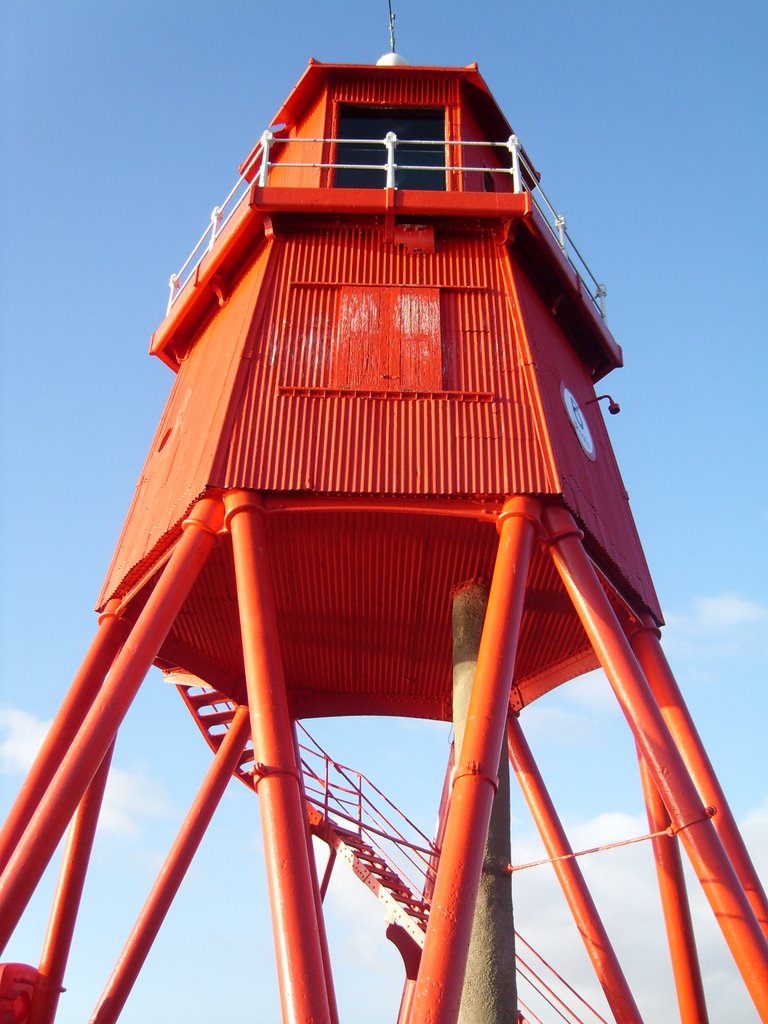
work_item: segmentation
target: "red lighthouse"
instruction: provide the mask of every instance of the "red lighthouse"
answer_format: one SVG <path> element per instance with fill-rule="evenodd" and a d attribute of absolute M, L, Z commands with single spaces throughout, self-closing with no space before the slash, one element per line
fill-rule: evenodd
<path fill-rule="evenodd" d="M 760 1014 L 768 1018 L 765 898 L 658 642 L 662 618 L 600 410 L 598 385 L 622 358 L 601 314 L 602 290 L 573 256 L 562 219 L 549 217 L 537 173 L 476 69 L 311 64 L 241 169 L 239 184 L 213 216 L 202 244 L 172 281 L 168 313 L 150 347 L 177 375 L 101 593 L 98 633 L 2 834 L 1 935 L 7 940 L 72 816 L 74 820 L 44 959 L 38 971 L 5 964 L 0 991 L 20 1020 L 52 1021 L 112 744 L 148 668 L 155 663 L 174 680 L 215 753 L 211 770 L 93 1018 L 114 1021 L 224 787 L 236 774 L 259 796 L 284 1020 L 335 1021 L 332 969 L 323 930 L 322 893 L 309 836 L 314 831 L 352 862 L 371 889 L 400 894 L 396 935 L 408 969 L 401 1023 L 456 1022 L 501 750 L 509 751 L 616 1020 L 640 1018 L 525 742 L 525 707 L 590 667 L 603 666 L 632 731 L 640 756 L 683 1020 L 702 1020 L 705 1013 L 678 853 L 684 847 Z M 360 714 L 449 719 L 452 713 L 451 600 L 458 589 L 480 578 L 491 582 L 463 744 L 450 774 L 439 841 L 426 848 L 425 885 L 414 892 L 310 790 L 323 775 L 309 770 L 294 726 L 304 718 Z"/>

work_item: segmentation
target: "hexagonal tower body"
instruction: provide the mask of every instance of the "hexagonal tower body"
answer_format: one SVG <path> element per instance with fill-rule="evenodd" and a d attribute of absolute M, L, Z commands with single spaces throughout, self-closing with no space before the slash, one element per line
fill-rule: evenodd
<path fill-rule="evenodd" d="M 476 67 L 436 68 L 311 64 L 240 171 L 250 186 L 173 299 L 150 348 L 178 374 L 99 600 L 137 595 L 125 605 L 128 614 L 176 537 L 188 508 L 201 494 L 237 488 L 259 491 L 266 503 L 274 586 L 291 711 L 298 716 L 363 713 L 450 717 L 450 592 L 457 583 L 491 573 L 496 544 L 493 518 L 507 495 L 534 495 L 572 510 L 595 562 L 630 606 L 661 621 L 658 605 L 596 397 L 594 384 L 621 362 L 621 353 L 593 301 L 533 200 L 538 176 L 516 140 Z M 236 699 L 243 699 L 243 673 L 233 580 L 222 550 L 210 562 L 160 652 L 159 664 L 184 668 Z M 513 696 L 519 706 L 595 663 L 589 645 L 548 560 L 538 553 L 531 570 Z"/>

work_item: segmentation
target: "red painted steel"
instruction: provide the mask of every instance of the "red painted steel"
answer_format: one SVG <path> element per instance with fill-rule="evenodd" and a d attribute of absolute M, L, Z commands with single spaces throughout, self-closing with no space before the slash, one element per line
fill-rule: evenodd
<path fill-rule="evenodd" d="M 113 970 L 88 1024 L 113 1024 L 118 1019 L 138 975 L 196 852 L 235 769 L 249 735 L 250 727 L 248 709 L 242 705 L 236 711 L 165 861 Z"/>
<path fill-rule="evenodd" d="M 475 503 L 456 503 L 454 517 L 444 503 L 424 503 L 416 515 L 408 502 L 330 500 L 308 497 L 297 501 L 276 497 L 266 500 L 268 539 L 291 715 L 301 717 L 328 714 L 397 714 L 448 719 L 451 711 L 449 592 L 459 581 L 492 574 L 496 541 L 492 516 Z M 238 702 L 244 702 L 243 666 L 236 606 L 228 597 L 235 587 L 228 546 L 225 542 L 210 557 L 160 653 L 165 665 L 181 665 Z M 585 634 L 548 557 L 535 553 L 519 648 L 514 706 L 521 707 L 556 684 L 596 664 Z"/>
<path fill-rule="evenodd" d="M 308 814 L 307 820 L 311 833 L 328 845 L 332 865 L 336 854 L 387 908 L 387 936 L 402 955 L 407 979 L 416 980 L 431 899 L 433 877 L 443 830 L 438 827 L 438 841 L 433 842 L 400 812 L 371 780 L 333 760 L 301 726 L 302 743 L 298 745 Z M 527 941 L 516 932 L 516 940 L 526 951 L 515 958 L 519 975 L 576 1022 L 580 1012 L 587 1010 L 590 1018 L 605 1024 L 603 1019 Z M 179 686 L 186 703 L 211 748 L 217 750 L 221 742 L 221 728 L 230 726 L 237 708 L 221 694 L 186 684 Z M 246 747 L 234 774 L 254 792 L 253 749 Z M 397 1024 L 405 1024 L 409 989 L 408 983 Z M 553 984 L 561 991 L 559 995 L 552 989 Z M 454 767 L 451 753 L 450 774 Z"/>
<path fill-rule="evenodd" d="M 351 66 L 329 80 L 329 91 L 332 102 L 406 108 L 429 107 L 434 108 L 456 106 L 459 99 L 458 83 L 472 73 L 470 69 L 420 69 L 422 74 L 400 73 L 380 75 L 373 69 L 364 69 L 360 66 Z M 474 76 L 480 78 L 475 69 Z"/>
<path fill-rule="evenodd" d="M 646 680 L 581 543 L 582 535 L 565 509 L 549 508 L 545 511 L 544 522 L 555 563 L 599 658 L 678 833 L 756 1007 L 764 1020 L 768 1022 L 768 944 L 672 737 Z"/>
<path fill-rule="evenodd" d="M 509 178 L 452 170 L 445 192 L 333 188 L 333 169 L 288 166 L 336 159 L 336 143 L 285 141 L 337 137 L 342 105 L 444 109 L 448 140 L 503 142 L 512 131 L 475 68 L 366 67 L 312 63 L 276 117 L 268 184 L 252 184 L 153 337 L 151 350 L 178 373 L 98 601 L 106 616 L 0 839 L 1 940 L 8 938 L 70 817 L 90 785 L 151 662 L 214 685 L 231 707 L 214 712 L 229 730 L 201 792 L 202 807 L 186 823 L 92 1021 L 114 1021 L 229 774 L 254 769 L 259 791 L 284 1019 L 336 1023 L 337 1012 L 291 717 L 330 714 L 394 714 L 451 718 L 450 593 L 462 581 L 494 575 L 465 745 L 453 790 L 421 970 L 400 1011 L 413 1024 L 455 1024 L 505 717 L 562 682 L 602 662 L 758 1007 L 768 1015 L 765 976 L 768 948 L 748 903 L 768 930 L 766 899 L 653 632 L 661 614 L 593 386 L 622 360 L 622 353 L 528 193 L 511 195 Z M 574 860 L 556 868 L 618 1019 L 640 1020 Z M 516 724 L 511 745 L 550 852 L 568 850 L 567 840 Z M 688 1019 L 701 1014 L 683 905 L 667 899 L 675 957 L 692 975 L 682 986 Z M 54 980 L 63 968 L 76 901 L 74 876 L 44 955 L 45 973 Z M 448 161 L 482 169 L 501 165 L 503 152 L 452 145 Z M 671 840 L 656 843 L 660 872 L 679 894 L 682 883 Z M 592 565 L 628 618 L 650 626 L 631 635 L 640 670 Z M 248 703 L 254 751 L 237 751 L 245 713 L 229 711 Z M 420 938 L 427 905 L 405 895 Z M 552 552 L 533 543 L 542 506 Z M 85 841 L 65 866 L 77 874 L 85 870 Z M 724 852 L 701 801 L 715 806 Z M 650 813 L 661 819 L 654 788 L 647 788 Z M 35 1011 L 46 1024 L 52 1012 L 41 996 Z M 371 853 L 359 844 L 350 855 L 362 864 Z"/>
<path fill-rule="evenodd" d="M 20 963 L 1 963 L 0 968 L 0 1009 L 2 1024 L 25 1024 L 31 1003 L 37 978 L 37 973 L 33 967 Z"/>
<path fill-rule="evenodd" d="M 465 93 L 467 100 L 484 111 L 484 118 L 489 127 L 500 138 L 506 138 L 512 131 L 479 72 L 477 63 L 461 67 L 433 67 L 411 66 L 386 67 L 369 65 L 321 63 L 311 60 L 303 75 L 273 119 L 275 124 L 293 125 L 302 118 L 307 107 L 319 95 L 330 89 L 335 89 L 334 98 L 357 103 L 382 103 L 389 106 L 441 105 L 456 100 L 453 82 Z"/>
<path fill-rule="evenodd" d="M 93 702 L 108 670 L 129 631 L 129 625 L 116 614 L 118 601 L 110 601 L 99 620 L 99 627 L 89 650 L 52 724 L 40 750 L 0 833 L 0 873 L 4 870 L 36 809 Z"/>
<path fill-rule="evenodd" d="M 265 514 L 258 495 L 237 491 L 226 494 L 227 523 L 232 539 L 252 733 L 265 852 L 283 1017 L 287 1024 L 330 1022 L 330 1005 L 305 832 L 304 807 L 285 690 L 263 518 Z"/>
<path fill-rule="evenodd" d="M 543 332 L 545 326 L 519 312 L 511 277 L 514 269 L 490 230 L 443 236 L 433 255 L 388 247 L 381 228 L 373 226 L 307 228 L 285 225 L 259 263 L 261 278 L 245 278 L 228 305 L 211 320 L 181 368 L 171 401 L 145 472 L 102 599 L 133 584 L 173 533 L 172 521 L 204 483 L 290 493 L 401 495 L 405 502 L 428 496 L 444 502 L 444 495 L 486 496 L 497 503 L 505 493 L 559 493 L 558 471 L 527 334 Z M 407 377 L 405 390 L 384 379 L 378 391 L 351 386 L 361 379 L 339 377 L 340 327 L 350 318 L 349 295 L 386 291 L 422 296 L 432 322 L 439 296 L 442 389 L 434 390 L 437 363 L 433 340 L 427 362 L 418 344 L 408 352 L 413 372 L 425 374 L 418 391 L 416 377 Z M 236 620 L 207 616 L 204 602 L 198 602 L 199 616 L 185 616 L 168 642 L 183 640 L 183 648 L 166 649 L 163 656 L 213 681 L 237 700 L 242 667 Z M 609 551 L 624 551 L 626 588 L 641 588 L 653 610 L 655 602 L 622 496 L 609 520 L 617 535 Z M 606 439 L 604 454 L 592 474 L 601 487 L 573 500 L 580 517 L 606 534 L 605 522 L 595 514 L 618 479 Z M 541 680 L 540 692 L 584 667 L 590 658 L 582 638 L 574 639 L 575 646 L 560 652 L 560 666 L 547 659 L 525 671 Z M 410 684 L 411 711 L 445 717 L 445 681 L 440 694 Z M 328 657 L 323 652 L 288 672 L 289 689 Z M 189 435 L 207 439 L 197 453 L 172 426 L 182 415 Z M 398 678 L 370 663 L 348 679 Z M 293 577 L 292 548 L 277 546 L 274 559 Z M 186 465 L 194 482 L 163 483 L 177 464 Z M 227 592 L 223 572 L 218 594 L 207 571 L 212 607 L 220 608 Z M 189 394 L 216 395 L 217 413 L 187 400 Z M 328 704 L 313 707 L 303 694 L 294 710 L 311 714 L 332 710 Z M 255 313 L 251 324 L 236 299 L 248 289 Z M 444 524 L 436 538 L 449 561 L 451 527 Z M 574 445 L 561 403 L 559 432 Z M 421 577 L 419 560 L 404 568 L 403 577 Z M 280 624 L 297 617 L 297 607 L 289 600 Z M 386 527 L 397 549 L 402 523 Z M 369 534 L 371 546 L 379 543 L 383 533 L 379 524 Z M 222 338 L 227 329 L 240 340 L 228 349 Z M 416 606 L 414 621 L 422 621 L 430 609 Z M 378 589 L 371 587 L 368 603 L 378 608 Z M 434 601 L 435 588 L 425 588 L 421 600 Z M 311 567 L 324 562 L 321 552 L 305 563 Z M 376 344 L 389 343 L 389 335 L 379 329 Z M 358 710 L 373 710 L 360 693 Z M 218 633 L 215 652 L 210 649 L 210 631 Z M 578 368 L 586 389 L 591 388 L 586 370 Z M 382 707 L 390 695 L 383 689 L 377 697 Z M 558 335 L 559 345 L 570 352 L 568 340 Z M 595 432 L 603 428 L 595 406 Z M 222 380 L 221 389 L 209 387 L 212 379 Z"/>
<path fill-rule="evenodd" d="M 298 138 L 318 140 L 327 139 L 332 136 L 332 107 L 329 103 L 327 91 L 323 90 L 308 99 L 299 124 L 294 123 L 285 130 L 275 133 L 275 140 L 270 150 L 270 162 L 274 161 L 275 165 L 269 172 L 269 188 L 284 188 L 315 189 L 327 185 L 329 172 L 323 168 L 306 166 L 298 167 L 282 167 L 281 163 L 306 164 L 319 164 L 332 162 L 331 145 L 319 141 L 281 144 L 280 140 L 286 138 Z"/>
<path fill-rule="evenodd" d="M 712 820 L 735 871 L 740 880 L 764 933 L 768 939 L 768 900 L 727 801 L 691 716 L 659 642 L 658 632 L 649 622 L 646 627 L 633 633 L 631 643 L 670 731 L 705 804 L 714 807 L 716 812 Z"/>
<path fill-rule="evenodd" d="M 661 612 L 628 502 L 628 498 L 595 394 L 588 365 L 575 351 L 528 277 L 517 269 L 512 261 L 512 279 L 515 307 L 522 322 L 530 359 L 537 367 L 538 400 L 541 404 L 538 418 L 545 426 L 557 475 L 557 488 L 586 533 L 590 550 L 602 568 L 606 569 L 621 593 L 636 607 L 638 602 L 661 623 Z M 594 442 L 595 459 L 587 457 L 568 418 L 562 394 L 564 385 L 575 395 Z"/>
<path fill-rule="evenodd" d="M 310 825 L 309 816 L 305 816 L 305 832 L 307 848 L 307 857 L 309 865 L 314 904 L 314 913 L 318 929 L 331 1024 L 339 1024 L 339 1018 L 334 985 L 330 952 L 326 930 L 323 909 L 323 901 L 330 875 L 327 871 L 322 884 L 319 880 L 313 842 L 313 835 Z M 301 749 L 295 721 L 292 726 L 295 764 L 302 767 Z M 299 774 L 301 804 L 308 805 L 305 774 L 302 769 Z M 329 862 L 327 866 L 331 868 L 335 857 L 335 851 L 329 846 Z"/>
<path fill-rule="evenodd" d="M 507 739 L 510 761 L 529 807 L 578 930 L 611 1010 L 616 1020 L 625 1024 L 642 1024 L 642 1018 L 626 979 L 577 861 L 572 857 L 573 851 L 534 758 L 517 716 L 510 713 L 507 723 Z"/>
<path fill-rule="evenodd" d="M 380 230 L 355 228 L 318 231 L 296 229 L 275 243 L 279 265 L 260 330 L 253 335 L 248 370 L 232 425 L 226 466 L 214 467 L 212 480 L 228 487 L 245 487 L 267 491 L 412 495 L 504 495 L 511 492 L 544 492 L 552 490 L 550 465 L 540 445 L 538 424 L 531 411 L 531 371 L 515 344 L 504 291 L 502 258 L 490 232 L 468 239 L 449 239 L 433 257 L 389 249 Z M 358 388 L 352 378 L 344 389 L 335 362 L 344 356 L 340 346 L 345 291 L 351 288 L 432 289 L 435 300 L 439 297 L 446 335 L 443 344 L 450 356 L 439 388 L 430 373 L 418 388 L 412 383 L 393 391 L 393 382 L 383 378 L 377 390 L 368 379 Z M 366 345 L 375 347 L 388 338 L 381 320 Z M 507 445 L 497 443 L 505 436 L 517 442 Z"/>
<path fill-rule="evenodd" d="M 511 194 L 513 190 L 512 176 L 508 172 L 510 164 L 508 151 L 476 146 L 457 146 L 453 147 L 447 162 L 453 166 L 476 167 L 480 170 L 493 168 L 504 169 L 507 173 L 488 175 L 481 173 L 456 173 L 454 187 L 460 187 L 463 192 L 482 193 L 488 189 L 495 193 Z M 470 103 L 465 101 L 458 104 L 449 114 L 452 123 L 448 134 L 450 138 L 470 142 L 484 142 L 490 138 L 487 125 Z M 499 135 L 499 141 L 504 141 L 504 137 Z"/>
<path fill-rule="evenodd" d="M 513 498 L 506 502 L 500 520 L 500 540 L 479 651 L 461 753 L 454 774 L 452 795 L 411 1015 L 411 1024 L 455 1024 L 459 1009 L 478 888 L 503 739 L 530 559 L 541 506 L 533 499 Z"/>
<path fill-rule="evenodd" d="M 76 812 L 66 840 L 59 877 L 43 946 L 39 968 L 27 1024 L 53 1024 L 63 986 L 65 972 L 95 835 L 109 773 L 114 744 L 108 751 Z"/>
<path fill-rule="evenodd" d="M 268 251 L 255 260 L 228 304 L 215 315 L 206 328 L 204 344 L 198 343 L 192 347 L 177 377 L 154 439 L 108 574 L 110 594 L 101 597 L 122 596 L 178 535 L 181 522 L 193 504 L 209 486 L 211 470 L 222 437 L 227 435 L 231 393 L 242 370 L 242 345 L 253 324 L 253 302 L 259 291 L 268 262 Z"/>
<path fill-rule="evenodd" d="M 126 642 L 114 661 L 110 672 L 44 796 L 0 879 L 0 951 L 4 949 L 70 820 L 106 753 L 187 593 L 216 540 L 216 532 L 221 524 L 223 513 L 220 498 L 204 498 L 199 501 L 186 521 L 182 537 Z"/>
<path fill-rule="evenodd" d="M 661 898 L 680 1013 L 681 1024 L 708 1024 L 709 1020 L 682 865 L 677 836 L 655 835 L 651 840 L 653 849 Z M 671 825 L 669 816 L 642 755 L 638 754 L 640 775 L 647 811 L 649 827 L 656 834 Z"/>

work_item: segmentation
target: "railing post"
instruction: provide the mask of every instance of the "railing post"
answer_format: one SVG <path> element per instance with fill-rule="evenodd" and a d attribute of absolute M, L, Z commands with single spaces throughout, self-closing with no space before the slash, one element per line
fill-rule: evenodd
<path fill-rule="evenodd" d="M 385 137 L 384 142 L 387 151 L 386 174 L 386 183 L 385 188 L 392 189 L 396 188 L 395 177 L 396 164 L 395 163 L 395 151 L 398 141 L 395 132 L 388 132 Z"/>
<path fill-rule="evenodd" d="M 558 239 L 561 250 L 565 251 L 566 245 L 566 222 L 565 217 L 561 214 L 557 214 L 555 217 L 555 225 L 558 235 Z"/>
<path fill-rule="evenodd" d="M 605 302 L 607 291 L 604 284 L 598 284 L 596 288 L 596 296 L 598 300 L 601 317 L 604 319 L 606 318 L 606 307 Z"/>
<path fill-rule="evenodd" d="M 362 823 L 362 808 L 363 804 L 362 797 L 362 792 L 363 778 L 361 774 L 357 772 L 358 784 L 358 834 L 362 839 L 362 832 L 363 828 Z"/>
<path fill-rule="evenodd" d="M 269 156 L 270 148 L 274 138 L 273 133 L 266 129 L 262 134 L 261 138 L 262 150 L 262 158 L 257 181 L 259 187 L 265 187 L 267 184 L 267 180 L 269 165 Z"/>
<path fill-rule="evenodd" d="M 169 287 L 170 291 L 168 304 L 166 312 L 166 316 L 169 313 L 174 303 L 180 287 L 180 276 L 177 272 L 171 275 L 169 282 Z"/>
<path fill-rule="evenodd" d="M 513 189 L 514 193 L 518 193 L 523 192 L 520 168 L 520 143 L 518 137 L 514 134 L 509 137 L 507 147 L 511 155 L 511 170 L 513 182 Z"/>
<path fill-rule="evenodd" d="M 212 211 L 210 221 L 211 219 L 211 234 L 208 248 L 209 252 L 214 246 L 223 215 L 223 211 L 221 207 L 215 206 Z"/>

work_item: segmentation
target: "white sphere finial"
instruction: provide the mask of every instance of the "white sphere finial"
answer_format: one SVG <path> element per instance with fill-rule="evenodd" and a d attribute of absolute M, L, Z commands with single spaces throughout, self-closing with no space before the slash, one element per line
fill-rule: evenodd
<path fill-rule="evenodd" d="M 388 52 L 380 57 L 376 62 L 377 66 L 408 66 L 408 61 L 401 55 L 394 52 Z"/>

